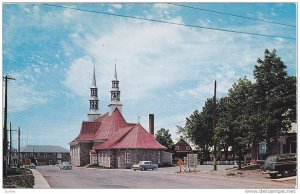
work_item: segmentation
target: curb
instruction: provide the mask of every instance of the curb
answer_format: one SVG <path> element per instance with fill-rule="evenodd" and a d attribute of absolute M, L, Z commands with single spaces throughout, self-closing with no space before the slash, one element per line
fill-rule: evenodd
<path fill-rule="evenodd" d="M 34 184 L 33 188 L 36 189 L 49 189 L 51 188 L 45 179 L 40 172 L 34 169 L 31 169 L 32 173 L 34 177 Z"/>
<path fill-rule="evenodd" d="M 281 182 L 285 181 L 292 180 L 296 179 L 296 176 L 291 176 L 293 177 L 288 177 L 276 179 L 271 179 L 272 181 Z"/>

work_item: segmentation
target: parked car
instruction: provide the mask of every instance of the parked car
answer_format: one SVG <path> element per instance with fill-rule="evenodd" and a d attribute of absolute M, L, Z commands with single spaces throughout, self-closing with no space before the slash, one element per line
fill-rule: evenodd
<path fill-rule="evenodd" d="M 132 168 L 134 171 L 138 170 L 142 170 L 142 171 L 146 170 L 151 169 L 153 170 L 158 168 L 158 164 L 152 164 L 152 162 L 150 161 L 141 161 L 137 164 L 134 164 L 132 167 Z"/>
<path fill-rule="evenodd" d="M 59 168 L 65 170 L 70 169 L 71 170 L 72 169 L 72 165 L 68 162 L 61 162 L 63 163 L 59 164 Z"/>
<path fill-rule="evenodd" d="M 31 169 L 36 169 L 36 165 L 32 163 L 29 165 L 30 170 Z"/>
<path fill-rule="evenodd" d="M 36 165 L 32 163 L 29 164 L 31 165 L 22 165 L 22 168 L 25 168 L 26 166 L 26 169 L 35 169 L 36 167 Z"/>
<path fill-rule="evenodd" d="M 296 159 L 296 154 L 276 154 L 278 155 L 273 155 L 268 157 L 266 160 L 264 165 L 262 166 L 261 167 L 262 172 L 270 175 L 271 178 L 276 178 L 278 174 L 280 174 L 284 177 L 286 177 L 292 175 L 296 173 L 297 160 Z"/>

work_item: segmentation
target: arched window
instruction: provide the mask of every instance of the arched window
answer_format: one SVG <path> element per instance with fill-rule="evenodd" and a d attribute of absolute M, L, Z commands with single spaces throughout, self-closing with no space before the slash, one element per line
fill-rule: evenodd
<path fill-rule="evenodd" d="M 129 156 L 130 156 L 130 152 L 127 150 L 125 153 L 125 163 L 130 163 Z"/>

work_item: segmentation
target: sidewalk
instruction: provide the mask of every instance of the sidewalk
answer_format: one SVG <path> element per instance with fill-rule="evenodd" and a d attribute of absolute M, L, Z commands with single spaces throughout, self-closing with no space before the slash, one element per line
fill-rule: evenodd
<path fill-rule="evenodd" d="M 40 172 L 34 169 L 31 169 L 32 173 L 34 177 L 34 184 L 33 188 L 36 189 L 49 189 L 51 188 L 45 179 Z"/>

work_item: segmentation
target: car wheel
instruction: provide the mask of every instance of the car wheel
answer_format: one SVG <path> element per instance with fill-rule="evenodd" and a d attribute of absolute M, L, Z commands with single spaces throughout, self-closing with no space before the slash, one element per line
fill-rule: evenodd
<path fill-rule="evenodd" d="M 281 173 L 281 174 L 283 177 L 287 177 L 290 176 L 290 171 L 288 170 L 286 170 Z"/>
<path fill-rule="evenodd" d="M 272 179 L 273 179 L 277 178 L 277 174 L 269 174 Z"/>

